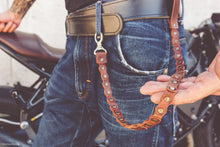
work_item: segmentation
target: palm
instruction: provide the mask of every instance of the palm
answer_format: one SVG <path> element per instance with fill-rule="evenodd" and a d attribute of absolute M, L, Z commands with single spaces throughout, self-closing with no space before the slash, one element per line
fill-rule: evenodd
<path fill-rule="evenodd" d="M 179 87 L 178 92 L 175 97 L 173 104 L 180 105 L 178 104 L 192 103 L 209 95 L 220 95 L 220 52 L 219 52 L 209 67 L 208 71 L 204 72 L 200 74 L 196 77 L 192 77 L 183 79 Z M 160 100 L 160 98 L 165 90 L 170 77 L 165 75 L 163 75 L 158 77 L 157 81 L 151 81 L 146 83 L 140 90 L 141 93 L 147 95 L 152 95 L 151 98 L 153 102 L 158 103 Z"/>

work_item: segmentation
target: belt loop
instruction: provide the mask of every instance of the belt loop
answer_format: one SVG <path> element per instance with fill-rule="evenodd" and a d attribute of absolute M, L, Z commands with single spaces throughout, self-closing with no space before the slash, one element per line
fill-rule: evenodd
<path fill-rule="evenodd" d="M 101 25 L 102 21 L 101 17 L 102 9 L 102 0 L 98 0 L 96 4 L 96 33 L 97 37 L 100 37 L 101 35 L 101 30 L 102 26 Z"/>
<path fill-rule="evenodd" d="M 184 16 L 184 4 L 183 0 L 180 1 L 179 15 L 179 16 L 182 20 Z"/>
<path fill-rule="evenodd" d="M 97 45 L 97 47 L 94 51 L 94 55 L 96 55 L 96 53 L 100 51 L 104 51 L 106 55 L 107 52 L 106 49 L 103 48 L 102 43 L 103 39 L 103 35 L 101 31 L 102 21 L 100 20 L 102 20 L 101 16 L 102 18 L 101 12 L 102 14 L 102 0 L 98 0 L 96 4 L 96 33 L 94 37 L 95 41 Z"/>

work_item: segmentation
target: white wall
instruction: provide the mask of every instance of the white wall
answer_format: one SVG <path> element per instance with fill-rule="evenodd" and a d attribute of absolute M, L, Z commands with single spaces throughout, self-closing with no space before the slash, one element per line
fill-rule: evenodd
<path fill-rule="evenodd" d="M 188 28 L 197 27 L 200 23 L 202 21 L 205 19 L 210 18 L 212 13 L 215 12 L 216 12 L 220 13 L 220 0 L 184 0 L 185 2 L 185 22 L 184 20 L 185 24 L 185 28 Z"/>
<path fill-rule="evenodd" d="M 36 0 L 36 1 L 28 13 L 24 18 L 23 22 L 19 28 L 22 31 L 36 33 L 45 41 L 50 45 L 56 47 L 60 48 L 64 48 L 65 44 L 65 29 L 64 22 L 66 14 L 64 4 L 64 0 Z M 184 20 L 186 28 L 190 28 L 195 27 L 203 20 L 210 17 L 212 12 L 220 12 L 220 0 L 185 0 L 185 20 Z M 0 50 L 0 60 L 1 58 L 0 67 L 0 71 L 2 71 L 0 75 L 0 84 L 8 84 L 10 85 L 14 83 L 14 81 L 21 81 L 25 84 L 31 83 L 37 77 L 32 73 L 12 59 Z M 0 12 L 7 10 L 10 6 L 13 0 L 0 0 Z"/>

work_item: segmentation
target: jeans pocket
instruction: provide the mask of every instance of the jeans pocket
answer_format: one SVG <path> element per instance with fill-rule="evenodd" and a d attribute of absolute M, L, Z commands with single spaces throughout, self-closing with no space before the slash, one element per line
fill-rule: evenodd
<path fill-rule="evenodd" d="M 169 52 L 168 39 L 167 32 L 163 24 L 164 20 L 162 19 L 154 20 L 148 21 L 150 20 L 133 21 L 135 22 L 126 22 L 122 31 L 119 35 L 116 36 L 116 45 L 118 54 L 122 67 L 130 72 L 138 74 L 149 75 L 162 74 L 167 67 L 169 60 Z"/>

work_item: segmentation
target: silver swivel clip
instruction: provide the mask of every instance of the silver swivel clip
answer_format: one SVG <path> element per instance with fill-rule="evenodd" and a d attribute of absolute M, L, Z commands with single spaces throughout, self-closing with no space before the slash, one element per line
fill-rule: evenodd
<path fill-rule="evenodd" d="M 103 48 L 102 43 L 103 39 L 103 35 L 101 32 L 99 36 L 96 35 L 98 34 L 95 34 L 94 38 L 97 45 L 97 47 L 94 51 L 94 55 L 97 55 L 95 54 L 99 51 L 105 51 L 103 52 L 107 53 L 107 50 Z"/>

